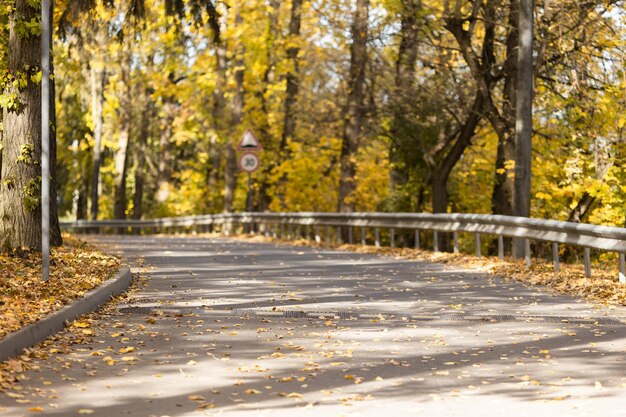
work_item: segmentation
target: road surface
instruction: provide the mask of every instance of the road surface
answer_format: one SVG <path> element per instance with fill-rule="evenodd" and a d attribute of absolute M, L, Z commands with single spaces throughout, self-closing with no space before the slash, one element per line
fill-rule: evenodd
<path fill-rule="evenodd" d="M 429 263 L 337 251 L 223 239 L 168 237 L 92 237 L 107 249 L 121 252 L 146 280 L 129 298 L 80 323 L 84 326 L 66 332 L 43 348 L 18 390 L 0 394 L 0 415 L 5 416 L 197 416 L 208 415 L 231 416 L 526 416 L 531 415 L 626 416 L 626 330 L 624 309 L 609 309 L 592 306 L 583 301 L 472 272 Z"/>

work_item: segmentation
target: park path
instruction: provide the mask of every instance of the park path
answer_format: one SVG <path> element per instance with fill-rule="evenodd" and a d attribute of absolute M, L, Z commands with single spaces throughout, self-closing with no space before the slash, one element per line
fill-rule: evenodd
<path fill-rule="evenodd" d="M 90 238 L 109 250 L 119 251 L 146 279 L 143 286 L 120 304 L 94 315 L 89 328 L 95 335 L 80 343 L 68 343 L 72 338 L 68 331 L 44 348 L 47 354 L 35 360 L 19 390 L 0 394 L 0 416 L 17 416 L 193 416 L 211 415 L 228 416 L 525 416 L 529 415 L 626 416 L 626 326 L 615 318 L 624 317 L 624 310 L 593 307 L 581 300 L 442 265 L 371 255 L 219 238 L 112 236 Z"/>

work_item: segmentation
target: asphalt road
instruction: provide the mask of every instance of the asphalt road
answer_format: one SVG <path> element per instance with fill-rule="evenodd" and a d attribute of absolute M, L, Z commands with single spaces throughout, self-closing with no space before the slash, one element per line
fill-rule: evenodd
<path fill-rule="evenodd" d="M 531 415 L 626 416 L 626 326 L 615 319 L 626 316 L 624 309 L 593 307 L 583 301 L 491 277 L 439 265 L 370 255 L 224 239 L 126 236 L 96 238 L 103 247 L 121 252 L 147 281 L 125 301 L 94 316 L 88 327 L 68 331 L 46 346 L 16 391 L 0 394 L 0 416 L 44 415 L 49 416 L 247 416 L 526 416 Z M 84 330 L 95 335 L 74 336 Z"/>

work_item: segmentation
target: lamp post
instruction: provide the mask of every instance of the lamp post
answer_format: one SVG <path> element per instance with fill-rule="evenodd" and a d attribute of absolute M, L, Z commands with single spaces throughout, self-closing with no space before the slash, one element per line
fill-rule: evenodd
<path fill-rule="evenodd" d="M 51 28 L 51 0 L 42 0 L 41 33 L 41 66 L 42 74 L 41 85 L 42 127 L 41 138 L 42 142 L 41 179 L 42 241 L 42 281 L 48 281 L 50 273 L 50 164 L 50 72 Z"/>

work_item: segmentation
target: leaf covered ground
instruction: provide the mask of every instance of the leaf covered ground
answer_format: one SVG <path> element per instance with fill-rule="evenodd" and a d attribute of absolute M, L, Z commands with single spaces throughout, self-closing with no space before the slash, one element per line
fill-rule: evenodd
<path fill-rule="evenodd" d="M 65 234 L 63 247 L 52 249 L 51 258 L 51 275 L 48 282 L 41 281 L 41 253 L 25 251 L 0 252 L 0 320 L 3 324 L 0 328 L 0 338 L 38 320 L 59 309 L 109 278 L 117 269 L 120 263 L 117 258 L 104 254 L 86 243 Z"/>

